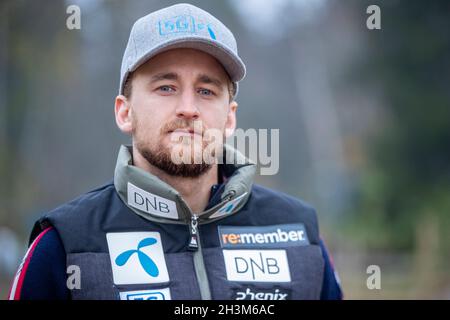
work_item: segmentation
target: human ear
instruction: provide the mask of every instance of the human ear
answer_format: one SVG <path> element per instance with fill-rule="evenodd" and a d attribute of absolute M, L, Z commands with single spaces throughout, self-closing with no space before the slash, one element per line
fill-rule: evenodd
<path fill-rule="evenodd" d="M 115 99 L 115 109 L 114 107 L 116 124 L 123 133 L 130 134 L 132 133 L 132 116 L 131 105 L 129 101 L 126 97 L 122 95 L 118 95 Z"/>
<path fill-rule="evenodd" d="M 232 101 L 229 105 L 229 109 L 228 111 L 227 118 L 225 126 L 225 137 L 228 138 L 234 133 L 236 126 L 236 112 L 238 105 L 236 101 Z"/>

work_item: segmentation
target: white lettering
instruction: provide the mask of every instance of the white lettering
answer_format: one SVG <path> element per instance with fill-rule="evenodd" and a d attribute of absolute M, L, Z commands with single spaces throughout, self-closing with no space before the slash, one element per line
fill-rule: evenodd
<path fill-rule="evenodd" d="M 369 30 L 380 29 L 381 29 L 381 10 L 379 6 L 377 5 L 371 5 L 367 7 L 366 13 L 371 15 L 367 18 L 366 25 Z"/>
<path fill-rule="evenodd" d="M 79 6 L 75 5 L 71 5 L 67 7 L 66 12 L 67 14 L 71 14 L 66 20 L 66 27 L 70 30 L 72 30 L 77 29 L 77 30 L 81 29 L 81 11 Z"/>

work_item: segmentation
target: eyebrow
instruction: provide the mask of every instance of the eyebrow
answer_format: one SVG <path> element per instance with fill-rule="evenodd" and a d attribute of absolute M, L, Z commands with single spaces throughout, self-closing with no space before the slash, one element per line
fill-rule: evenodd
<path fill-rule="evenodd" d="M 163 80 L 176 80 L 178 79 L 178 75 L 177 74 L 172 72 L 167 72 L 169 73 L 160 73 L 153 76 L 152 75 L 151 82 L 155 82 Z"/>
<path fill-rule="evenodd" d="M 211 77 L 205 74 L 200 74 L 197 79 L 199 82 L 207 84 L 212 84 L 216 86 L 221 89 L 222 87 L 223 82 L 218 79 Z"/>

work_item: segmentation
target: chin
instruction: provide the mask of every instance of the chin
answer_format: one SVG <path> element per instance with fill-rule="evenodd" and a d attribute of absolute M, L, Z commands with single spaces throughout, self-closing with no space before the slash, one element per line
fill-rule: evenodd
<path fill-rule="evenodd" d="M 187 165 L 192 164 L 200 164 L 203 162 L 203 158 L 204 146 L 200 144 L 193 144 L 185 145 L 182 143 L 175 143 L 168 149 L 171 155 L 179 155 L 174 157 L 174 163 L 180 163 L 180 161 Z"/>

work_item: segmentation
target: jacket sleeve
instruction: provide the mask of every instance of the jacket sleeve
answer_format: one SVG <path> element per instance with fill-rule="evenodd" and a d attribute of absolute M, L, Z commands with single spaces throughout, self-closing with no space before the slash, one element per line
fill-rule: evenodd
<path fill-rule="evenodd" d="M 70 294 L 69 290 L 66 286 L 66 254 L 61 240 L 56 230 L 52 227 L 47 227 L 34 237 L 19 267 L 12 284 L 9 295 L 9 300 L 45 300 L 70 299 Z"/>
<path fill-rule="evenodd" d="M 320 239 L 320 246 L 322 250 L 322 254 L 325 262 L 324 269 L 324 275 L 321 294 L 321 300 L 343 300 L 343 293 L 340 284 L 339 278 L 335 270 L 330 256 L 323 241 Z"/>

